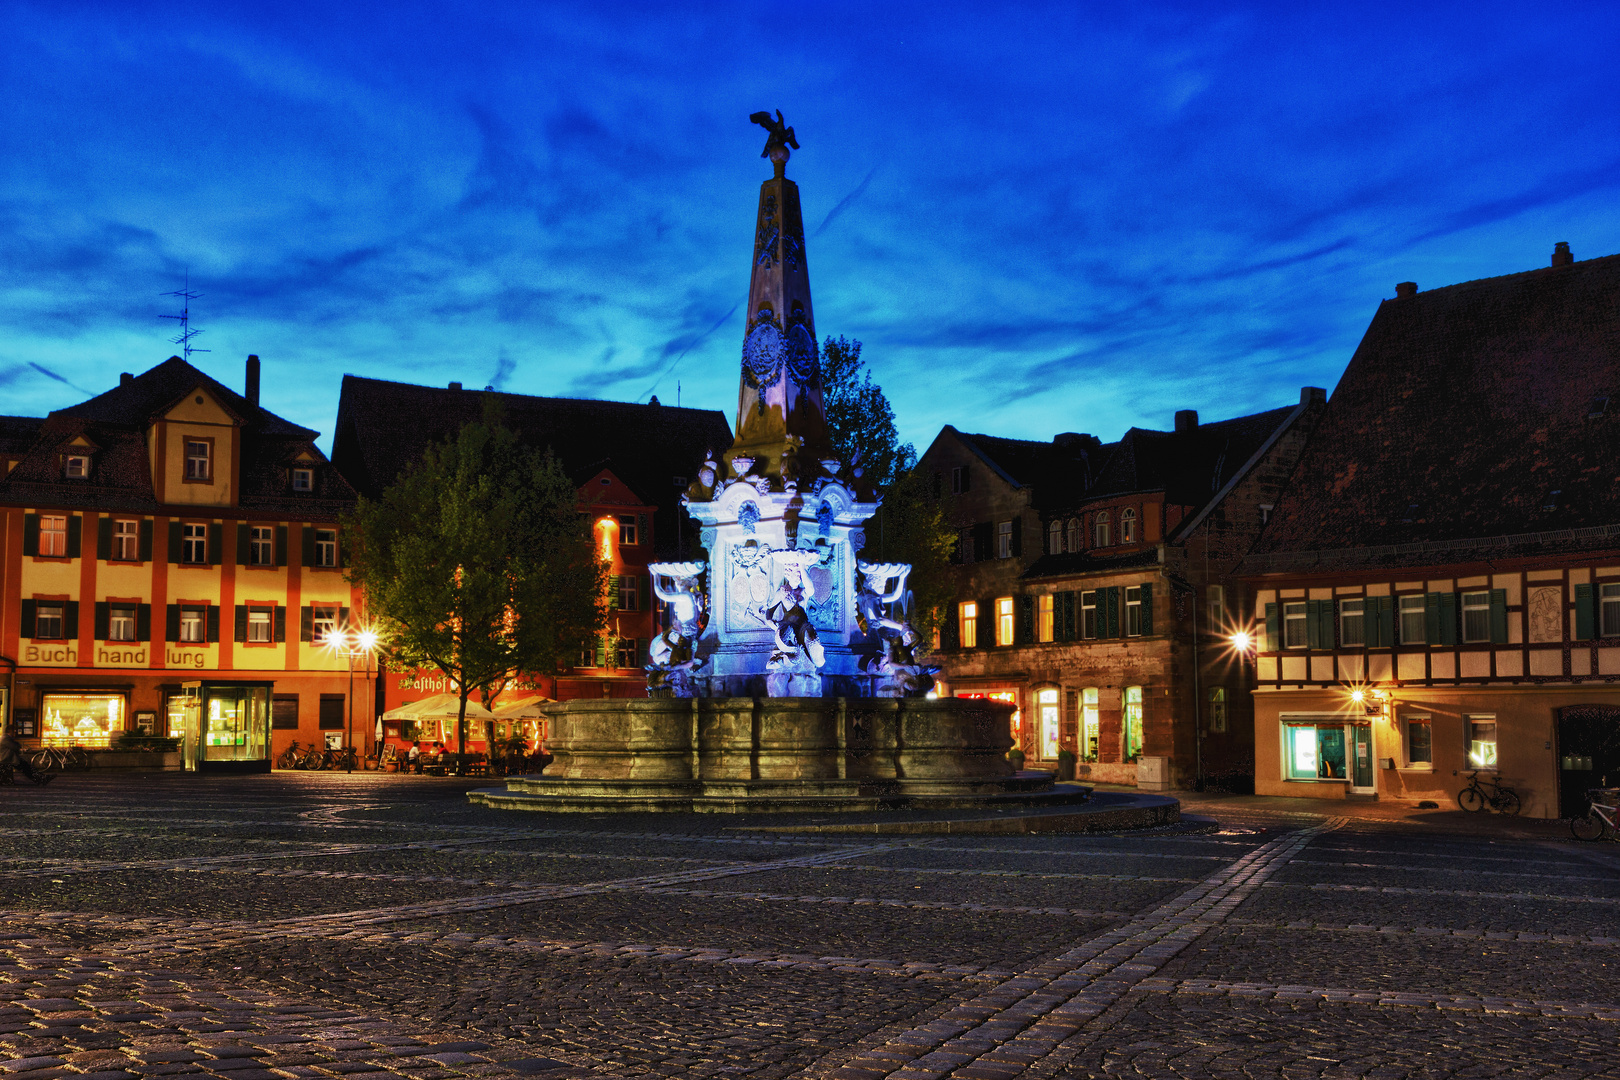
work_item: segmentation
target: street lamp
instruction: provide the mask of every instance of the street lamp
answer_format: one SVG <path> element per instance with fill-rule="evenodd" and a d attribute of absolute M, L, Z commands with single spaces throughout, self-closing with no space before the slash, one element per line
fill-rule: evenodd
<path fill-rule="evenodd" d="M 370 667 L 378 642 L 378 634 L 369 627 L 350 628 L 333 628 L 325 640 L 326 645 L 336 655 L 344 656 L 347 660 L 349 673 L 345 763 L 347 772 L 352 774 L 357 755 L 353 743 L 353 717 L 354 709 L 353 686 L 356 658 L 366 657 L 366 672 L 368 683 L 371 675 Z"/>

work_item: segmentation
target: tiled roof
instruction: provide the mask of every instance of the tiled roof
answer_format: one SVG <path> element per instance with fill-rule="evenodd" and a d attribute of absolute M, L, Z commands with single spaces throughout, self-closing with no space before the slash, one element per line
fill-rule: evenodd
<path fill-rule="evenodd" d="M 43 418 L 15 416 L 0 416 L 0 454 L 19 454 L 27 450 L 38 437 L 41 426 L 44 422 Z"/>
<path fill-rule="evenodd" d="M 1040 506 L 1055 498 L 1061 499 L 1074 490 L 1084 490 L 1116 444 L 1101 446 L 1094 437 L 1078 436 L 1069 441 L 1037 441 L 1012 439 L 982 434 L 960 432 L 948 425 L 946 430 L 953 432 L 1012 484 L 1035 489 L 1035 505 Z"/>
<path fill-rule="evenodd" d="M 147 438 L 149 425 L 192 390 L 203 387 L 242 423 L 239 507 L 253 512 L 308 519 L 332 517 L 352 506 L 356 493 L 312 445 L 317 432 L 296 425 L 252 403 L 178 357 L 172 358 L 114 389 L 78 405 L 54 411 L 47 418 L 0 418 L 0 449 L 9 438 L 22 439 L 31 423 L 34 433 L 16 467 L 0 480 L 0 501 L 10 504 L 153 513 L 161 511 L 153 488 Z M 59 452 L 81 435 L 93 445 L 89 476 L 82 481 L 63 478 Z M 287 465 L 301 449 L 313 455 L 314 490 L 308 494 L 291 492 Z"/>
<path fill-rule="evenodd" d="M 1026 580 L 1048 577 L 1060 577 L 1121 571 L 1158 564 L 1159 552 L 1156 545 L 1117 556 L 1100 555 L 1093 551 L 1040 555 L 1021 576 Z"/>
<path fill-rule="evenodd" d="M 493 396 L 504 410 L 507 424 L 531 446 L 552 449 L 576 483 L 607 467 L 647 503 L 656 506 L 655 543 L 673 542 L 682 488 L 675 487 L 674 477 L 694 478 L 707 450 L 719 454 L 731 445 L 732 433 L 722 412 L 588 399 L 549 398 L 496 392 L 430 387 L 351 376 L 344 377 L 334 440 L 333 463 L 365 496 L 377 498 L 407 464 L 419 460 L 430 444 L 452 438 L 466 423 L 483 418 L 483 399 Z"/>
<path fill-rule="evenodd" d="M 1398 545 L 1443 545 L 1459 540 L 1620 525 L 1620 259 L 1618 255 L 1445 287 L 1381 302 L 1255 550 L 1256 558 L 1304 552 Z"/>

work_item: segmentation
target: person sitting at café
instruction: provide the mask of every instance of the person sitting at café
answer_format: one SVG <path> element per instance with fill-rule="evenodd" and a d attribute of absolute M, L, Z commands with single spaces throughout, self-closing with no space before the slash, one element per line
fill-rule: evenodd
<path fill-rule="evenodd" d="M 420 774 L 422 770 L 421 760 L 422 756 L 420 741 L 413 741 L 406 755 L 407 770 L 413 773 Z"/>

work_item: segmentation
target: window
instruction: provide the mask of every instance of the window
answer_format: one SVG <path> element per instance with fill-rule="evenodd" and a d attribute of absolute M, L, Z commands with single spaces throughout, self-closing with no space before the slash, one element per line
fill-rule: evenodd
<path fill-rule="evenodd" d="M 1012 597 L 1004 597 L 996 599 L 996 622 L 995 637 L 997 646 L 1006 646 L 1014 644 L 1014 601 Z"/>
<path fill-rule="evenodd" d="M 107 641 L 132 642 L 136 640 L 136 607 L 132 605 L 112 605 L 109 609 L 108 635 Z"/>
<path fill-rule="evenodd" d="M 966 493 L 970 488 L 970 475 L 968 466 L 958 466 L 951 469 L 952 494 Z"/>
<path fill-rule="evenodd" d="M 1143 699 L 1142 686 L 1125 687 L 1124 696 L 1124 715 L 1123 720 L 1124 760 L 1133 761 L 1141 754 L 1143 746 Z"/>
<path fill-rule="evenodd" d="M 1136 528 L 1137 524 L 1137 512 L 1133 509 L 1127 509 L 1121 512 L 1120 527 L 1120 543 L 1134 543 L 1137 538 Z"/>
<path fill-rule="evenodd" d="M 274 535 L 272 526 L 253 526 L 250 531 L 249 564 L 256 566 L 274 566 Z"/>
<path fill-rule="evenodd" d="M 342 730 L 345 725 L 345 694 L 321 694 L 319 701 L 318 726 L 323 730 Z"/>
<path fill-rule="evenodd" d="M 1100 733 L 1099 712 L 1099 690 L 1095 688 L 1086 688 L 1081 692 L 1082 709 L 1080 721 L 1080 759 L 1093 762 L 1098 761 Z"/>
<path fill-rule="evenodd" d="M 638 609 L 638 589 L 639 581 L 638 577 L 631 575 L 625 575 L 618 578 L 618 609 L 625 611 L 634 611 Z"/>
<path fill-rule="evenodd" d="M 1464 642 L 1487 642 L 1491 640 L 1490 627 L 1490 595 L 1488 591 L 1464 592 L 1461 597 L 1463 614 L 1462 627 Z"/>
<path fill-rule="evenodd" d="M 292 490 L 296 492 L 308 492 L 312 490 L 313 484 L 313 471 L 308 468 L 293 468 L 291 472 L 291 482 Z"/>
<path fill-rule="evenodd" d="M 977 603 L 972 601 L 959 603 L 959 629 L 960 643 L 963 648 L 976 648 L 977 628 Z"/>
<path fill-rule="evenodd" d="M 275 694 L 272 703 L 272 728 L 279 730 L 296 730 L 299 726 L 299 694 Z"/>
<path fill-rule="evenodd" d="M 634 514 L 628 515 L 618 515 L 619 535 L 619 547 L 638 546 L 637 518 Z"/>
<path fill-rule="evenodd" d="M 1469 716 L 1467 720 L 1469 739 L 1468 759 L 1470 767 L 1478 769 L 1495 769 L 1497 765 L 1497 724 L 1494 716 Z"/>
<path fill-rule="evenodd" d="M 40 698 L 40 735 L 43 746 L 67 746 L 108 747 L 113 737 L 126 729 L 126 700 L 124 694 L 86 693 L 41 693 Z"/>
<path fill-rule="evenodd" d="M 1128 587 L 1125 591 L 1126 623 L 1125 630 L 1127 636 L 1140 636 L 1142 632 L 1142 604 L 1140 587 Z"/>
<path fill-rule="evenodd" d="M 1110 547 L 1110 528 L 1108 512 L 1102 511 L 1096 515 L 1094 525 L 1094 547 Z"/>
<path fill-rule="evenodd" d="M 73 454 L 65 456 L 64 463 L 64 476 L 69 479 L 84 479 L 88 477 L 89 467 L 89 457 L 84 455 Z"/>
<path fill-rule="evenodd" d="M 1061 520 L 1053 520 L 1048 527 L 1048 552 L 1055 554 L 1063 552 L 1063 526 Z"/>
<path fill-rule="evenodd" d="M 1284 648 L 1307 648 L 1309 642 L 1307 608 L 1306 602 L 1284 603 Z"/>
<path fill-rule="evenodd" d="M 1607 637 L 1620 636 L 1620 584 L 1604 584 L 1600 586 L 1601 616 L 1600 636 Z"/>
<path fill-rule="evenodd" d="M 1426 601 L 1424 595 L 1404 595 L 1399 597 L 1400 627 L 1400 644 L 1423 644 L 1426 639 Z"/>
<path fill-rule="evenodd" d="M 1431 722 L 1428 717 L 1408 718 L 1406 726 L 1407 742 L 1407 761 L 1409 765 L 1432 765 L 1432 731 Z"/>
<path fill-rule="evenodd" d="M 204 643 L 206 639 L 206 608 L 199 606 L 182 606 L 180 611 L 179 638 L 182 643 Z"/>
<path fill-rule="evenodd" d="M 340 605 L 312 605 L 311 614 L 312 640 L 317 643 L 324 643 L 331 639 L 337 631 L 340 617 Z"/>
<path fill-rule="evenodd" d="M 1346 742 L 1343 726 L 1285 725 L 1285 751 L 1287 758 L 1287 778 L 1295 780 L 1346 779 Z"/>
<path fill-rule="evenodd" d="M 64 638 L 64 604 L 57 602 L 39 602 L 36 607 L 35 624 L 33 638 L 38 639 L 52 639 L 59 640 Z"/>
<path fill-rule="evenodd" d="M 315 567 L 337 567 L 337 535 L 335 530 L 327 529 L 315 529 Z"/>
<path fill-rule="evenodd" d="M 1098 637 L 1097 591 L 1093 590 L 1081 592 L 1081 633 L 1083 638 L 1090 639 Z"/>
<path fill-rule="evenodd" d="M 199 565 L 207 563 L 207 526 L 203 524 L 182 524 L 182 550 L 181 557 L 183 563 Z"/>
<path fill-rule="evenodd" d="M 1044 594 L 1036 597 L 1036 633 L 1038 642 L 1050 642 L 1054 640 L 1054 598 L 1052 594 Z"/>
<path fill-rule="evenodd" d="M 1066 531 L 1066 547 L 1069 552 L 1079 552 L 1082 548 L 1082 526 L 1079 518 L 1070 518 L 1067 524 Z"/>
<path fill-rule="evenodd" d="M 187 481 L 205 482 L 211 480 L 211 441 L 187 439 L 185 443 L 185 477 Z"/>
<path fill-rule="evenodd" d="M 134 520 L 116 520 L 113 525 L 110 555 L 113 561 L 137 561 L 139 557 L 138 534 L 139 523 Z"/>
<path fill-rule="evenodd" d="M 248 627 L 247 642 L 252 643 L 270 643 L 272 639 L 272 609 L 261 607 L 250 607 L 248 611 Z"/>
<path fill-rule="evenodd" d="M 633 669 L 642 666 L 642 658 L 643 650 L 640 639 L 630 638 L 622 638 L 617 640 L 616 658 L 616 666 L 622 669 Z"/>
<path fill-rule="evenodd" d="M 1211 585 L 1206 588 L 1206 597 L 1208 609 L 1208 624 L 1211 632 L 1220 633 L 1225 625 L 1226 617 L 1224 587 L 1220 585 Z"/>
<path fill-rule="evenodd" d="M 1012 554 L 1012 536 L 1013 524 L 1010 520 L 997 523 L 996 557 L 1001 559 L 1010 558 Z"/>
<path fill-rule="evenodd" d="M 38 554 L 43 557 L 65 557 L 67 553 L 67 519 L 65 515 L 41 515 Z"/>
<path fill-rule="evenodd" d="M 1222 687 L 1212 687 L 1209 692 L 1208 726 L 1211 733 L 1224 733 L 1228 730 L 1227 721 L 1227 706 L 1226 689 Z"/>
<path fill-rule="evenodd" d="M 1361 598 L 1340 600 L 1340 644 L 1347 647 L 1365 645 L 1365 601 Z"/>
<path fill-rule="evenodd" d="M 1059 695 L 1057 689 L 1044 689 L 1036 692 L 1039 723 L 1040 749 L 1040 757 L 1045 760 L 1056 760 L 1061 748 L 1061 732 Z"/>

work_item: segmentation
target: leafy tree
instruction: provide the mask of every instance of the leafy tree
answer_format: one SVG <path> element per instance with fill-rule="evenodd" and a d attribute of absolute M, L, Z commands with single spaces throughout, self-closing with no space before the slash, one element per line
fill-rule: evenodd
<path fill-rule="evenodd" d="M 466 424 L 454 438 L 432 447 L 375 501 L 362 499 L 347 524 L 356 538 L 349 577 L 364 589 L 371 617 L 378 622 L 388 659 L 406 668 L 438 668 L 458 689 L 458 772 L 466 744 L 466 708 L 474 690 L 487 694 L 520 675 L 550 675 L 577 656 L 578 644 L 603 628 L 606 565 L 597 557 L 588 521 L 576 511 L 577 491 L 549 450 L 542 456 L 505 427 L 497 407 L 487 401 L 483 420 Z"/>
<path fill-rule="evenodd" d="M 822 368 L 824 410 L 832 444 L 840 461 L 849 464 L 859 461 L 865 479 L 882 491 L 915 463 L 917 456 L 913 445 L 900 443 L 893 410 L 880 386 L 874 382 L 860 355 L 861 342 L 828 336 L 823 343 Z"/>

